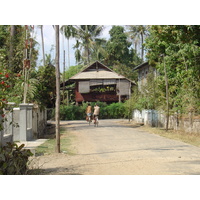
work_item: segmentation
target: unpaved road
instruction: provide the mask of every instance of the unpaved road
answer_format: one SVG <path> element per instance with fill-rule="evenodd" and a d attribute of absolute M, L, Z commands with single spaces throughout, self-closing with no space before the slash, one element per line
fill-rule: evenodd
<path fill-rule="evenodd" d="M 135 127 L 125 126 L 123 120 L 100 120 L 100 124 L 99 127 L 90 126 L 84 121 L 71 121 L 61 122 L 62 126 L 66 126 L 70 134 L 74 135 L 75 137 L 72 142 L 71 147 L 77 152 L 76 155 L 60 154 L 47 155 L 38 157 L 37 160 L 40 168 L 44 169 L 44 174 L 58 174 L 65 175 L 63 174 L 92 175 L 180 175 L 200 175 L 200 148 L 181 142 L 169 139 L 143 131 L 141 127 Z"/>

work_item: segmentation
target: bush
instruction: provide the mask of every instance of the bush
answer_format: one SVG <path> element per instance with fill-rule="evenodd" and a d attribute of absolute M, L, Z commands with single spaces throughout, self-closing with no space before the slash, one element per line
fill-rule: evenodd
<path fill-rule="evenodd" d="M 124 103 L 113 103 L 109 105 L 108 105 L 104 102 L 97 102 L 100 108 L 100 114 L 99 118 L 102 119 L 111 119 L 124 118 L 128 115 L 126 114 L 127 110 L 125 108 Z M 83 103 L 81 106 L 71 105 L 70 106 L 62 105 L 60 107 L 60 119 L 63 120 L 81 120 L 85 119 L 86 115 L 85 111 L 88 104 L 87 103 Z M 92 102 L 91 105 L 93 108 L 96 102 Z"/>
<path fill-rule="evenodd" d="M 27 169 L 28 169 L 27 165 L 28 161 L 28 158 L 33 155 L 30 150 L 23 149 L 24 145 L 25 144 L 23 144 L 19 146 L 17 144 L 8 142 L 6 146 L 0 147 L 0 174 L 3 175 L 22 175 L 27 174 Z"/>

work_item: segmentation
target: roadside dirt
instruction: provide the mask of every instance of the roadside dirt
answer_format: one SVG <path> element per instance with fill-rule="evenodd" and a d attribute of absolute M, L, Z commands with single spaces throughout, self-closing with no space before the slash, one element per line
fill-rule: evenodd
<path fill-rule="evenodd" d="M 75 136 L 71 144 L 71 148 L 75 155 L 69 155 L 66 153 L 55 154 L 36 157 L 35 160 L 36 166 L 43 170 L 43 174 L 60 175 L 140 175 L 155 175 L 200 174 L 200 148 L 189 145 L 182 142 L 172 140 L 165 138 L 143 131 L 141 127 L 135 126 L 129 126 L 128 122 L 123 120 L 100 120 L 99 127 L 89 126 L 86 121 L 73 121 L 61 122 L 64 127 L 74 136 Z"/>

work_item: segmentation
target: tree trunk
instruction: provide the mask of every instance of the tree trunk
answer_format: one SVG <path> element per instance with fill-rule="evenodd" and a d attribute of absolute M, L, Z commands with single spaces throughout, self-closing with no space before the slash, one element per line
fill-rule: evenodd
<path fill-rule="evenodd" d="M 143 37 L 143 33 L 141 33 L 141 54 L 142 62 L 144 60 L 143 57 L 144 57 L 144 53 L 143 40 L 144 40 Z"/>
<path fill-rule="evenodd" d="M 169 97 L 168 84 L 168 80 L 166 67 L 165 62 L 165 57 L 164 59 L 164 67 L 165 77 L 166 91 L 166 108 L 167 106 L 166 115 L 166 131 L 168 131 L 169 119 Z"/>
<path fill-rule="evenodd" d="M 55 149 L 56 153 L 60 153 L 60 77 L 59 60 L 59 42 L 59 25 L 55 25 L 56 44 L 56 56 L 55 60 L 56 62 L 56 98 L 55 115 L 56 131 L 56 145 Z"/>
<path fill-rule="evenodd" d="M 67 41 L 68 41 L 68 70 L 70 66 L 70 55 L 69 42 L 69 37 Z"/>
<path fill-rule="evenodd" d="M 14 54 L 13 55 L 14 49 L 14 39 L 16 31 L 15 25 L 11 25 L 10 34 L 10 50 L 9 63 L 9 67 L 11 71 L 12 69 L 13 56 Z"/>
<path fill-rule="evenodd" d="M 63 102 L 64 104 L 65 96 L 65 51 L 64 49 L 63 56 Z"/>
<path fill-rule="evenodd" d="M 43 25 L 41 25 L 41 32 L 42 46 L 43 60 L 43 66 L 45 66 L 45 57 L 44 44 L 43 30 Z"/>
<path fill-rule="evenodd" d="M 90 60 L 89 55 L 90 57 L 89 53 L 90 55 L 89 48 L 88 46 L 87 49 L 87 60 L 88 64 L 87 62 L 88 66 L 90 64 Z"/>

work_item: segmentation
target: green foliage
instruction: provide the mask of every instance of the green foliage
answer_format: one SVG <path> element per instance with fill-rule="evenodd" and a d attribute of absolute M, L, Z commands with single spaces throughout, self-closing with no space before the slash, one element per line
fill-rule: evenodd
<path fill-rule="evenodd" d="M 22 102 L 23 98 L 24 88 L 24 83 L 26 82 L 27 86 L 27 102 L 33 101 L 34 97 L 36 93 L 36 88 L 38 81 L 32 77 L 32 73 L 34 70 L 36 63 L 37 56 L 38 52 L 35 48 L 36 42 L 33 38 L 28 41 L 32 40 L 31 57 L 31 67 L 26 75 L 26 77 L 30 77 L 25 82 L 25 71 L 23 68 L 23 64 L 25 44 L 25 26 L 15 25 L 10 26 L 0 26 L 0 74 L 7 74 L 10 78 L 6 77 L 6 81 L 7 83 L 9 78 L 9 83 L 1 84 L 0 86 L 4 86 L 3 92 L 0 95 L 0 99 L 6 99 L 6 101 L 11 101 L 17 104 Z M 28 39 L 31 36 L 31 28 L 27 32 Z M 28 51 L 30 54 L 30 45 L 28 45 Z M 4 81 L 4 77 L 1 76 L 1 82 Z M 14 30 L 12 33 L 11 29 Z"/>
<path fill-rule="evenodd" d="M 81 65 L 78 65 L 74 66 L 70 66 L 69 68 L 65 73 L 65 79 L 67 80 L 76 74 L 81 71 L 82 67 Z"/>
<path fill-rule="evenodd" d="M 68 106 L 62 105 L 60 107 L 60 119 L 63 120 L 79 120 L 84 118 L 83 113 L 84 115 L 83 111 L 83 107 L 79 106 L 71 105 Z"/>
<path fill-rule="evenodd" d="M 77 30 L 75 30 L 75 37 L 77 40 L 76 45 L 74 45 L 74 47 L 76 50 L 75 55 L 76 61 L 81 63 L 85 65 L 88 65 L 91 61 L 92 54 L 96 44 L 95 40 L 101 33 L 103 29 L 103 26 L 101 25 L 77 25 L 73 27 Z"/>
<path fill-rule="evenodd" d="M 5 119 L 4 108 L 8 107 L 7 106 L 8 98 L 11 91 L 12 79 L 12 77 L 10 73 L 9 74 L 9 70 L 6 69 L 1 66 L 0 67 L 0 132 L 3 128 L 3 123 Z"/>
<path fill-rule="evenodd" d="M 168 80 L 169 90 L 169 104 L 171 112 L 179 111 L 183 113 L 194 112 L 200 113 L 199 101 L 200 97 L 200 89 L 199 85 L 200 73 L 200 38 L 199 36 L 200 26 L 187 25 L 183 25 L 179 26 L 175 25 L 171 26 L 166 25 L 164 26 L 152 26 L 150 30 L 150 36 L 146 40 L 145 46 L 148 52 L 147 55 L 150 65 L 155 66 L 159 74 L 156 81 L 158 85 L 157 89 L 158 95 L 158 101 L 156 106 L 162 108 L 162 109 L 166 108 L 166 99 L 165 82 L 165 78 L 164 67 L 166 67 L 166 74 Z"/>
<path fill-rule="evenodd" d="M 56 88 L 55 67 L 52 65 L 51 64 L 44 66 L 40 66 L 38 70 L 35 75 L 36 78 L 38 79 L 39 83 L 37 86 L 37 91 L 36 95 L 35 100 L 39 105 L 47 107 L 53 107 L 55 103 L 56 89 Z"/>
<path fill-rule="evenodd" d="M 17 144 L 13 143 L 6 143 L 8 144 L 0 148 L 0 174 L 3 175 L 22 175 L 27 174 L 28 166 L 27 168 L 28 158 L 33 155 L 30 150 L 23 149 L 24 145 L 25 144 L 23 144 L 19 146 Z"/>
<path fill-rule="evenodd" d="M 9 36 L 9 26 L 7 25 L 1 25 L 0 28 L 0 49 L 4 49 L 6 46 L 7 37 Z"/>
<path fill-rule="evenodd" d="M 144 47 L 143 45 L 144 41 L 148 34 L 148 27 L 150 26 L 144 25 L 127 25 L 126 27 L 128 28 L 127 32 L 126 32 L 128 36 L 129 36 L 132 41 L 133 39 L 133 43 L 136 53 L 141 49 L 141 55 L 140 53 L 142 61 L 144 60 L 143 55 L 144 57 Z"/>
<path fill-rule="evenodd" d="M 130 51 L 129 48 L 131 45 L 131 43 L 127 41 L 127 37 L 122 26 L 113 26 L 111 30 L 109 31 L 110 35 L 110 38 L 106 45 L 106 49 L 108 53 L 108 57 L 107 59 L 108 65 L 118 64 L 119 63 L 127 65 L 131 63 L 133 59 L 133 51 Z"/>
<path fill-rule="evenodd" d="M 0 56 L 1 58 L 1 53 L 4 54 L 3 57 L 4 66 L 8 68 L 13 72 L 18 73 L 23 70 L 23 61 L 24 57 L 25 41 L 26 38 L 25 33 L 25 26 L 17 25 L 12 25 L 14 28 L 14 34 L 12 38 L 11 37 L 11 26 L 7 26 L 3 25 L 4 26 L 0 26 Z M 31 60 L 31 67 L 35 69 L 38 52 L 35 47 L 37 43 L 36 42 L 33 37 L 32 39 Z M 27 33 L 29 39 L 30 36 L 31 38 L 31 29 L 29 29 Z M 29 47 L 28 52 L 30 52 L 30 48 Z"/>
<path fill-rule="evenodd" d="M 99 118 L 102 119 L 111 119 L 124 118 L 126 115 L 127 117 L 126 112 L 124 105 L 124 103 L 113 103 L 109 105 L 108 105 L 104 102 L 97 102 L 100 108 L 100 114 Z M 71 105 L 67 106 L 65 105 L 61 105 L 60 108 L 60 119 L 63 120 L 81 120 L 85 119 L 86 115 L 85 110 L 86 112 L 87 103 L 83 103 L 81 106 Z M 96 102 L 92 102 L 91 105 L 93 108 Z"/>
<path fill-rule="evenodd" d="M 125 110 L 124 105 L 123 103 L 113 103 L 109 105 L 108 105 L 102 109 L 101 114 L 102 112 L 102 118 L 113 119 L 124 118 L 126 114 Z"/>

